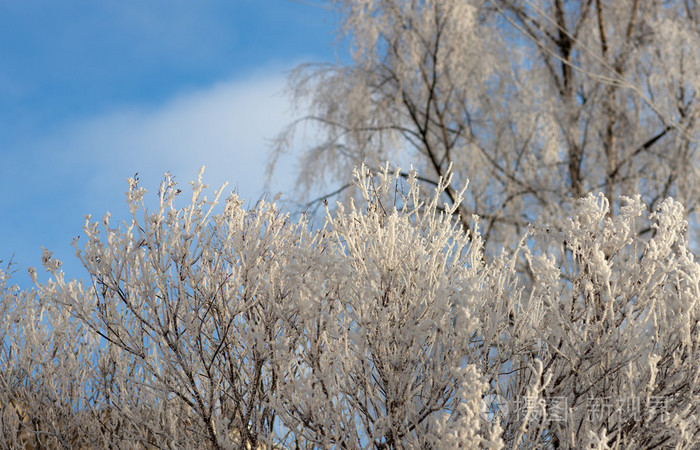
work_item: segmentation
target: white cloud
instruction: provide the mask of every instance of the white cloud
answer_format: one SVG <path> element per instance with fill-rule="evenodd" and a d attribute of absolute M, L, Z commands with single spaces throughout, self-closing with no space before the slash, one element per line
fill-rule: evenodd
<path fill-rule="evenodd" d="M 121 199 L 126 186 L 125 179 L 137 172 L 148 187 L 156 186 L 165 171 L 171 171 L 182 185 L 194 178 L 202 165 L 206 166 L 205 181 L 211 186 L 217 188 L 226 181 L 247 200 L 254 201 L 263 193 L 265 170 L 271 139 L 292 120 L 288 98 L 283 95 L 286 78 L 278 71 L 244 79 L 221 82 L 211 87 L 179 95 L 164 104 L 154 108 L 135 107 L 113 112 L 75 124 L 47 141 L 52 148 L 63 149 L 64 163 L 73 162 L 72 167 L 81 168 L 78 176 L 83 178 L 84 193 L 92 206 L 103 199 L 113 199 L 115 191 Z M 270 186 L 271 190 L 289 190 L 295 177 L 292 168 L 279 167 L 280 180 Z M 112 205 L 102 205 L 106 210 Z"/>

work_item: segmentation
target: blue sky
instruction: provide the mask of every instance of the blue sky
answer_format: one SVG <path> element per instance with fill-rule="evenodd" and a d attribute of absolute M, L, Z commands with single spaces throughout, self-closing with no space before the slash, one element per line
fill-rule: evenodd
<path fill-rule="evenodd" d="M 27 266 L 40 266 L 41 246 L 54 251 L 69 277 L 84 277 L 69 242 L 80 234 L 86 213 L 98 218 L 110 210 L 114 219 L 128 216 L 125 201 L 126 179 L 138 171 L 143 185 L 154 194 L 165 170 L 172 172 L 184 188 L 205 164 L 205 182 L 217 188 L 225 181 L 244 198 L 255 201 L 267 190 L 290 192 L 295 174 L 294 159 L 279 169 L 277 181 L 266 187 L 264 173 L 270 139 L 295 117 L 284 91 L 288 70 L 303 62 L 335 61 L 334 16 L 316 0 L 98 0 L 0 0 L 0 190 L 0 258 L 5 266 L 12 257 L 17 271 L 13 279 L 21 286 L 28 286 Z"/>

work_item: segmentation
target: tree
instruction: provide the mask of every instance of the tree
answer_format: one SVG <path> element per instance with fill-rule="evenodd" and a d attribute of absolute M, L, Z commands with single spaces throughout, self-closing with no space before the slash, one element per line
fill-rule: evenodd
<path fill-rule="evenodd" d="M 455 203 L 445 202 L 445 189 L 456 184 L 448 172 L 428 198 L 416 171 L 389 170 L 387 165 L 376 174 L 361 166 L 354 174 L 355 200 L 327 211 L 324 225 L 313 229 L 304 215 L 294 222 L 273 203 L 261 202 L 248 212 L 234 193 L 227 197 L 222 208 L 206 198 L 200 175 L 190 202 L 178 208 L 180 190 L 169 176 L 160 187 L 157 211 L 144 206 L 145 191 L 132 178 L 127 196 L 133 219 L 114 228 L 107 214 L 99 223 L 86 219 L 86 242 L 75 250 L 90 274 L 89 284 L 67 279 L 48 250 L 41 259 L 52 279 L 26 292 L 9 285 L 9 271 L 0 272 L 0 338 L 0 416 L 5 448 L 135 447 L 144 448 L 457 448 L 695 448 L 700 438 L 700 391 L 695 363 L 700 356 L 700 267 L 688 249 L 684 207 L 669 198 L 650 213 L 640 196 L 620 200 L 619 211 L 611 215 L 606 197 L 589 195 L 575 202 L 572 216 L 554 229 L 542 220 L 529 228 L 512 252 L 486 259 L 479 217 L 473 216 L 468 231 L 452 219 L 466 189 L 455 190 Z M 526 259 L 533 273 L 527 286 L 516 268 L 519 260 Z M 644 239 L 634 232 L 643 221 L 656 231 Z"/>
<path fill-rule="evenodd" d="M 651 213 L 670 195 L 686 206 L 686 213 L 693 217 L 699 197 L 698 164 L 700 61 L 700 8 L 695 1 L 517 0 L 374 0 L 352 1 L 332 1 L 341 16 L 341 32 L 350 46 L 352 58 L 350 64 L 301 65 L 290 79 L 294 97 L 309 109 L 309 115 L 281 134 L 269 170 L 273 170 L 277 155 L 289 149 L 292 135 L 299 126 L 309 122 L 320 135 L 319 144 L 302 153 L 299 181 L 307 190 L 329 177 L 348 187 L 348 169 L 363 162 L 375 170 L 386 160 L 413 164 L 431 185 L 452 169 L 454 183 L 445 190 L 447 200 L 454 205 L 456 188 L 467 180 L 473 184 L 463 204 L 455 211 L 466 229 L 472 213 L 481 216 L 488 248 L 515 248 L 525 228 L 541 216 L 555 228 L 560 218 L 569 216 L 576 201 L 591 192 L 605 192 L 611 216 L 620 208 L 620 197 L 641 194 Z M 651 230 L 647 224 L 640 224 L 639 232 Z"/>

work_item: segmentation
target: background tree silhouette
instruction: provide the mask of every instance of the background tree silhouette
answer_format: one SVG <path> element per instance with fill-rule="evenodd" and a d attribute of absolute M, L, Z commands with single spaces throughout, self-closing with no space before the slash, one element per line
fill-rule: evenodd
<path fill-rule="evenodd" d="M 302 152 L 298 184 L 306 191 L 330 178 L 347 187 L 351 168 L 363 162 L 375 170 L 386 160 L 413 164 L 427 181 L 433 184 L 452 167 L 454 184 L 445 190 L 446 199 L 454 204 L 456 187 L 468 180 L 473 184 L 457 213 L 466 229 L 472 213 L 480 215 L 488 246 L 513 249 L 526 226 L 542 216 L 554 227 L 571 211 L 575 200 L 591 192 L 604 192 L 613 215 L 620 207 L 619 196 L 640 194 L 652 212 L 668 195 L 685 205 L 695 234 L 697 226 L 694 216 L 698 199 L 698 162 L 700 62 L 700 7 L 695 1 L 517 0 L 472 1 L 468 0 L 372 0 L 350 1 L 332 1 L 340 16 L 342 43 L 350 45 L 352 58 L 348 64 L 301 65 L 292 76 L 289 85 L 295 98 L 310 112 L 282 133 L 269 163 L 272 172 L 277 156 L 290 148 L 291 138 L 299 127 L 309 122 L 320 135 L 319 142 Z M 639 231 L 649 231 L 648 224 L 640 224 Z"/>

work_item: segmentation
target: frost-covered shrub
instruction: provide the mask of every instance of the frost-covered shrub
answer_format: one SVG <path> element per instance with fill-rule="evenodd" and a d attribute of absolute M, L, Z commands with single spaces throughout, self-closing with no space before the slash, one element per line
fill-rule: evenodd
<path fill-rule="evenodd" d="M 610 218 L 606 197 L 590 195 L 580 200 L 573 217 L 564 221 L 557 232 L 543 223 L 531 226 L 529 246 L 523 249 L 532 274 L 531 294 L 520 302 L 514 325 L 515 340 L 531 346 L 531 353 L 516 365 L 525 368 L 535 360 L 542 367 L 533 373 L 524 371 L 509 378 L 506 384 L 522 397 L 527 383 L 538 386 L 536 397 L 555 410 L 556 418 L 542 409 L 510 443 L 516 444 L 522 437 L 543 439 L 552 444 L 578 448 L 601 441 L 614 448 L 694 447 L 700 439 L 698 424 L 698 371 L 695 363 L 700 355 L 699 329 L 700 268 L 689 250 L 685 237 L 686 224 L 682 206 L 669 198 L 651 215 L 639 198 L 625 198 L 619 215 Z M 643 219 L 652 223 L 648 238 L 635 235 L 636 223 Z M 518 418 L 512 414 L 508 419 L 517 422 Z"/>
<path fill-rule="evenodd" d="M 439 200 L 448 180 L 440 184 L 432 200 L 426 204 L 421 199 L 414 172 L 410 173 L 404 190 L 398 187 L 400 175 L 384 169 L 375 180 L 365 167 L 355 173 L 362 208 L 352 201 L 347 209 L 340 204 L 334 214 L 328 212 L 326 224 L 320 231 L 320 241 L 326 257 L 321 264 L 309 264 L 310 271 L 303 273 L 304 286 L 315 284 L 316 295 L 300 295 L 300 312 L 295 326 L 299 341 L 289 374 L 281 382 L 282 418 L 306 441 L 324 448 L 334 445 L 351 448 L 360 445 L 378 448 L 415 447 L 443 447 L 457 444 L 498 448 L 499 439 L 490 440 L 485 432 L 490 428 L 479 415 L 481 399 L 488 387 L 466 354 L 480 323 L 471 313 L 483 294 L 484 267 L 481 260 L 481 240 L 473 239 L 451 220 L 455 207 L 439 212 Z"/>
<path fill-rule="evenodd" d="M 364 167 L 354 171 L 358 197 L 348 204 L 327 209 L 324 225 L 314 229 L 306 217 L 293 220 L 273 203 L 261 202 L 249 211 L 234 193 L 219 206 L 207 199 L 201 179 L 193 185 L 192 201 L 178 208 L 180 189 L 166 176 L 155 212 L 144 207 L 145 192 L 131 179 L 128 198 L 132 219 L 115 228 L 106 215 L 101 224 L 86 220 L 84 243 L 75 250 L 91 276 L 87 282 L 68 281 L 48 251 L 41 260 L 53 278 L 27 292 L 10 286 L 7 272 L 0 273 L 3 352 L 0 356 L 0 419 L 6 447 L 209 447 L 482 448 L 525 447 L 601 448 L 692 447 L 698 442 L 698 307 L 700 271 L 687 247 L 682 207 L 669 199 L 650 215 L 639 198 L 626 199 L 619 215 L 610 217 L 606 197 L 590 196 L 580 200 L 572 217 L 557 224 L 536 223 L 520 239 L 518 254 L 485 255 L 477 216 L 466 233 L 454 216 L 456 203 L 441 203 L 449 177 L 439 183 L 432 197 L 426 197 L 415 172 L 388 171 L 388 167 L 373 175 Z M 645 236 L 635 235 L 638 221 L 653 224 Z"/>

